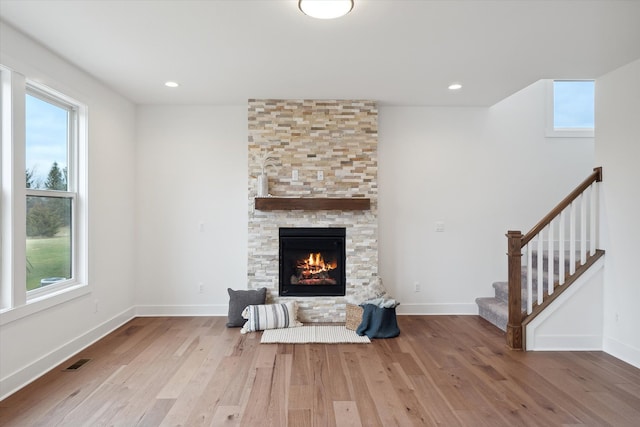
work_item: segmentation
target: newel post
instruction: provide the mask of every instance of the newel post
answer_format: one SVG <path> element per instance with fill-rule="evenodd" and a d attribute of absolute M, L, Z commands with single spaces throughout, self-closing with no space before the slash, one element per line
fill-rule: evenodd
<path fill-rule="evenodd" d="M 522 246 L 521 244 L 523 235 L 520 231 L 508 231 L 507 235 L 508 241 L 508 295 L 509 299 L 508 308 L 508 321 L 506 333 L 507 343 L 510 349 L 519 350 L 523 350 L 523 345 L 521 295 L 521 280 L 522 274 L 521 270 Z"/>

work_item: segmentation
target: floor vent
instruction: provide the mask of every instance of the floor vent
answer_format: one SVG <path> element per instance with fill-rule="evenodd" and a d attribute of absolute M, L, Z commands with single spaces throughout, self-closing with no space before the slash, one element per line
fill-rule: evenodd
<path fill-rule="evenodd" d="M 80 359 L 62 371 L 75 371 L 79 369 L 84 365 L 92 359 Z"/>

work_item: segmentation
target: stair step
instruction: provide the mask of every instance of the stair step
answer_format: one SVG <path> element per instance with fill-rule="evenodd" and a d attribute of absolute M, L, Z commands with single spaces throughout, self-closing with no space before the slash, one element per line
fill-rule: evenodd
<path fill-rule="evenodd" d="M 506 327 L 508 319 L 508 282 L 494 282 L 492 285 L 494 289 L 494 297 L 484 297 L 476 298 L 476 303 L 479 308 L 479 315 L 501 329 L 506 331 Z M 526 277 L 522 277 L 521 302 L 521 308 L 524 312 L 527 308 L 527 300 Z M 535 276 L 532 285 L 532 289 L 534 301 L 537 301 L 537 280 Z M 547 281 L 545 277 L 543 285 L 543 292 L 547 293 Z"/>
<path fill-rule="evenodd" d="M 479 315 L 505 332 L 508 320 L 508 282 L 494 282 L 492 285 L 494 289 L 494 297 L 484 297 L 476 298 L 476 303 L 479 309 Z M 537 299 L 537 279 L 538 275 L 537 266 L 537 250 L 532 250 L 532 289 L 534 300 Z M 527 304 L 527 280 L 526 276 L 527 270 L 527 266 L 522 266 L 522 285 L 521 298 L 522 302 L 521 306 L 523 311 L 526 310 Z M 554 272 L 553 281 L 555 285 L 559 280 L 559 258 L 557 252 L 554 255 Z M 542 254 L 543 258 L 543 272 L 548 272 L 548 251 L 544 250 Z M 543 282 L 543 290 L 546 294 L 548 290 L 548 275 L 544 273 Z M 565 271 L 569 272 L 569 251 L 565 251 Z M 579 251 L 576 251 L 576 260 L 579 260 L 580 256 Z"/>
<path fill-rule="evenodd" d="M 521 269 L 522 277 L 522 283 L 526 283 L 527 266 L 523 266 Z M 532 277 L 534 281 L 537 281 L 538 274 L 538 270 L 534 265 L 534 268 L 532 268 Z M 557 282 L 559 278 L 558 269 L 554 267 L 554 282 Z M 545 269 L 543 269 L 543 275 L 545 279 L 546 279 L 548 275 L 548 271 L 545 267 Z M 567 268 L 566 272 L 570 271 Z"/>
<path fill-rule="evenodd" d="M 493 286 L 494 290 L 494 297 L 508 304 L 508 282 L 494 282 L 492 286 Z M 527 300 L 526 283 L 522 286 L 521 297 L 521 305 L 523 310 L 526 309 L 527 304 Z M 537 299 L 537 284 L 535 281 L 533 284 L 532 291 L 534 296 L 534 300 Z M 546 282 L 543 287 L 543 291 L 547 292 Z"/>
<path fill-rule="evenodd" d="M 494 297 L 482 297 L 475 300 L 475 301 L 479 308 L 479 315 L 500 329 L 506 332 L 506 328 L 508 320 L 508 308 L 507 303 Z"/>
<path fill-rule="evenodd" d="M 565 251 L 564 261 L 565 271 L 569 271 L 570 261 L 570 251 Z M 543 269 L 545 272 L 548 271 L 548 251 L 544 250 L 543 253 Z M 559 268 L 559 253 L 554 251 L 554 271 L 557 272 Z M 537 265 L 538 254 L 536 250 L 532 250 L 532 266 L 536 269 Z M 575 258 L 577 262 L 580 258 L 580 251 L 576 251 Z M 526 258 L 526 253 L 523 259 L 523 263 Z"/>
<path fill-rule="evenodd" d="M 494 282 L 493 285 L 495 297 L 481 297 L 476 299 L 476 303 L 479 308 L 479 315 L 501 329 L 506 331 L 506 327 L 508 319 L 508 282 Z M 527 307 L 527 303 L 526 284 L 522 287 L 521 300 L 521 308 L 524 312 Z M 533 292 L 534 296 L 534 302 L 537 298 L 537 284 L 534 280 Z M 545 282 L 544 291 L 546 292 L 547 287 Z"/>

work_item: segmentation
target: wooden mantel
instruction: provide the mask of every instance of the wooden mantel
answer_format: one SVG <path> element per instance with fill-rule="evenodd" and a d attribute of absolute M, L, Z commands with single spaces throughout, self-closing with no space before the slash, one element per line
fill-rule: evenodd
<path fill-rule="evenodd" d="M 357 197 L 347 198 L 320 198 L 280 197 L 255 197 L 255 209 L 258 210 L 370 210 L 370 199 Z"/>

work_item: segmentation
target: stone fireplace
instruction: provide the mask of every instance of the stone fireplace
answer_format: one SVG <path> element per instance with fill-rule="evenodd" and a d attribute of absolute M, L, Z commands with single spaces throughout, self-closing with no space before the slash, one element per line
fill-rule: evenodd
<path fill-rule="evenodd" d="M 249 141 L 248 190 L 248 288 L 268 287 L 269 302 L 296 300 L 299 306 L 299 319 L 304 322 L 344 322 L 346 300 L 359 301 L 367 292 L 367 288 L 376 282 L 378 273 L 377 221 L 377 107 L 374 101 L 332 100 L 263 100 L 251 99 L 248 108 Z M 312 296 L 304 295 L 289 296 L 280 292 L 280 229 L 344 229 L 344 294 Z M 340 208 L 280 208 L 265 210 L 256 208 L 256 182 L 259 171 L 259 158 L 267 151 L 277 160 L 278 167 L 269 170 L 269 192 L 273 197 L 314 199 L 325 198 L 366 198 L 371 201 L 368 209 L 344 210 Z"/>

